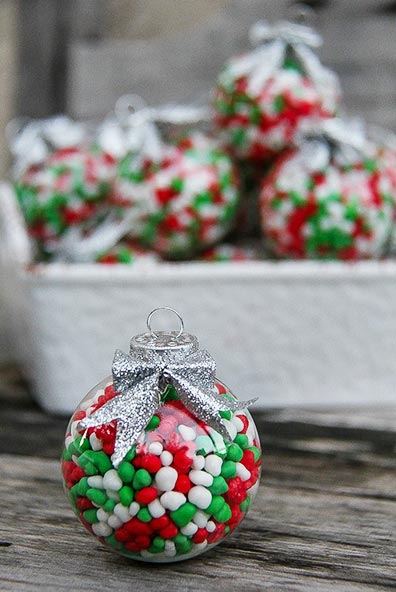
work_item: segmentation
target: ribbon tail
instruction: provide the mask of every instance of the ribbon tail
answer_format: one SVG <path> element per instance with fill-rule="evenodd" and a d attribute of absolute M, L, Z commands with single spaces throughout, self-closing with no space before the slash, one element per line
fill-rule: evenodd
<path fill-rule="evenodd" d="M 321 97 L 325 110 L 333 111 L 337 96 L 341 93 L 338 79 L 336 75 L 322 64 L 316 54 L 308 47 L 302 44 L 294 44 L 293 49 L 302 66 L 304 71 L 311 80 Z"/>
<path fill-rule="evenodd" d="M 263 46 L 258 48 L 249 56 L 246 59 L 250 67 L 251 76 L 248 83 L 248 92 L 253 96 L 258 96 L 261 92 L 263 86 L 266 82 L 273 74 L 277 69 L 281 68 L 285 57 L 286 45 L 282 39 L 277 39 Z M 249 59 L 251 60 L 249 64 Z"/>
<path fill-rule="evenodd" d="M 219 400 L 217 393 L 204 391 L 200 387 L 181 376 L 177 373 L 173 372 L 169 375 L 169 380 L 176 390 L 183 404 L 192 414 L 218 432 L 226 441 L 230 441 L 230 436 L 226 427 L 223 423 L 221 416 L 219 412 L 226 409 Z"/>
<path fill-rule="evenodd" d="M 110 400 L 91 415 L 80 421 L 78 428 L 85 429 L 106 424 L 116 419 L 117 425 L 114 452 L 112 458 L 113 467 L 117 468 L 122 460 L 137 441 L 152 417 L 158 410 L 161 404 L 159 382 L 159 373 L 155 373 L 140 381 L 128 390 Z"/>

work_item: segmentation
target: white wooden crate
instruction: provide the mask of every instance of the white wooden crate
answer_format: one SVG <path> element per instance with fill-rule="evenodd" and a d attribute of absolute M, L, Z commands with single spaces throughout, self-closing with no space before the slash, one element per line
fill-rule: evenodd
<path fill-rule="evenodd" d="M 242 398 L 258 397 L 260 406 L 307 405 L 354 405 L 390 403 L 396 401 L 396 263 L 391 261 L 351 264 L 311 262 L 193 263 L 124 266 L 46 264 L 30 266 L 28 243 L 11 191 L 3 185 L 0 198 L 1 237 L 3 258 L 3 288 L 13 328 L 14 348 L 34 386 L 36 398 L 45 409 L 58 412 L 70 412 L 89 388 L 109 373 L 115 348 L 128 349 L 129 337 L 145 330 L 145 318 L 152 308 L 165 305 L 172 306 L 184 316 L 186 330 L 196 334 L 218 362 L 218 375 Z"/>

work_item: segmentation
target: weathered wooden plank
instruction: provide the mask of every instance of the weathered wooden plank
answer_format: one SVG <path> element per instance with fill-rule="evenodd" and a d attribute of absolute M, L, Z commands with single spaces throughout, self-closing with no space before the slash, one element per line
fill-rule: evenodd
<path fill-rule="evenodd" d="M 396 554 L 394 536 L 396 501 L 355 495 L 347 486 L 362 473 L 358 466 L 337 474 L 335 485 L 334 461 L 324 461 L 321 466 L 305 467 L 305 478 L 315 482 L 316 489 L 306 488 L 302 478 L 296 485 L 292 478 L 288 484 L 268 466 L 255 505 L 238 533 L 202 558 L 166 567 L 149 567 L 129 562 L 98 546 L 81 528 L 69 508 L 61 488 L 58 463 L 51 460 L 2 455 L 0 459 L 2 471 L 0 483 L 0 515 L 7 518 L 2 520 L 2 541 L 8 545 L 0 546 L 0 589 L 9 590 L 98 590 L 102 589 L 131 590 L 131 578 L 141 592 L 177 588 L 188 590 L 329 590 L 351 591 L 382 590 L 396 585 Z M 274 456 L 270 461 L 274 467 L 288 459 Z M 394 473 L 388 476 L 390 485 L 395 489 L 396 477 Z M 375 476 L 380 479 L 386 472 L 378 468 Z M 321 490 L 324 475 L 329 484 Z M 288 471 L 294 463 L 289 458 Z M 337 493 L 329 492 L 332 487 L 337 489 Z M 333 474 L 333 484 L 328 477 Z"/>

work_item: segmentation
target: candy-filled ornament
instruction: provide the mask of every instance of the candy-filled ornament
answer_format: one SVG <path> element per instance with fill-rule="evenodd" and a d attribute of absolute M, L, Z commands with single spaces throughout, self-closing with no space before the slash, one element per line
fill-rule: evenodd
<path fill-rule="evenodd" d="M 239 186 L 236 171 L 230 158 L 219 146 L 215 140 L 200 132 L 191 132 L 168 143 L 161 134 L 157 123 L 177 125 L 201 116 L 203 110 L 179 106 L 159 109 L 145 108 L 135 111 L 124 119 L 118 127 L 112 122 L 106 125 L 101 137 L 104 146 L 111 142 L 116 143 L 119 156 L 124 149 L 125 155 L 121 160 L 115 186 L 115 194 L 133 209 L 138 204 L 142 205 L 141 215 L 130 226 L 130 236 L 138 240 L 142 246 L 152 249 L 166 258 L 177 259 L 187 258 L 218 242 L 226 235 L 234 223 L 239 201 Z"/>
<path fill-rule="evenodd" d="M 15 183 L 15 189 L 30 235 L 35 241 L 41 253 L 47 256 L 54 256 L 59 252 L 60 239 L 67 234 L 67 230 L 77 228 L 82 232 L 96 226 L 109 199 L 115 167 L 115 162 L 110 156 L 100 151 L 83 148 L 71 148 L 57 151 L 47 157 L 43 164 L 28 168 Z"/>
<path fill-rule="evenodd" d="M 367 139 L 359 124 L 336 119 L 332 119 L 322 123 L 312 135 L 307 135 L 298 148 L 288 152 L 279 159 L 263 182 L 260 197 L 260 207 L 262 227 L 267 244 L 273 254 L 280 257 L 297 258 L 316 258 L 350 260 L 377 258 L 384 255 L 388 246 L 394 218 L 396 194 L 395 187 L 395 177 L 384 163 L 383 151 Z"/>
<path fill-rule="evenodd" d="M 215 378 L 215 362 L 206 351 L 199 349 L 197 338 L 183 332 L 182 321 L 179 332 L 153 332 L 150 325 L 152 313 L 148 317 L 149 332 L 132 338 L 129 355 L 117 350 L 113 361 L 112 376 L 102 381 L 82 401 L 70 421 L 66 434 L 62 465 L 65 487 L 74 511 L 86 528 L 104 544 L 131 558 L 151 562 L 167 562 L 187 559 L 213 547 L 235 528 L 244 517 L 258 488 L 261 455 L 259 439 L 254 423 L 246 408 L 251 402 L 239 402 L 226 386 Z"/>
<path fill-rule="evenodd" d="M 113 247 L 103 252 L 99 253 L 96 260 L 99 263 L 111 265 L 116 264 L 127 264 L 127 265 L 143 263 L 146 265 L 149 263 L 154 264 L 158 262 L 159 258 L 157 254 L 150 250 L 144 249 L 133 240 L 127 238 L 122 240 Z"/>
<path fill-rule="evenodd" d="M 312 29 L 304 25 L 283 21 L 271 26 L 267 23 L 260 21 L 253 26 L 250 32 L 251 41 L 255 48 L 249 53 L 233 58 L 226 63 L 219 77 L 217 86 L 214 93 L 214 104 L 217 126 L 224 143 L 237 158 L 244 159 L 261 160 L 271 158 L 292 143 L 296 133 L 304 122 L 311 118 L 326 118 L 334 115 L 340 98 L 340 91 L 337 77 L 322 65 L 314 51 L 322 42 L 321 37 Z"/>
<path fill-rule="evenodd" d="M 15 159 L 13 169 L 15 191 L 30 235 L 34 240 L 42 257 L 55 257 L 61 250 L 61 242 L 71 228 L 73 234 L 78 227 L 80 232 L 88 231 L 97 224 L 103 214 L 103 208 L 111 195 L 113 178 L 115 173 L 115 158 L 99 149 L 91 148 L 89 133 L 83 125 L 63 116 L 43 120 L 31 121 L 26 124 L 17 120 L 11 121 L 7 129 L 11 151 Z"/>

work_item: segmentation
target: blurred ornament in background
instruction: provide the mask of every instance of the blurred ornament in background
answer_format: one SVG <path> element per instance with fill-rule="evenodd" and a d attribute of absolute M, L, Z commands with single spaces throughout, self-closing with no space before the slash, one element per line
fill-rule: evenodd
<path fill-rule="evenodd" d="M 289 146 L 303 122 L 311 118 L 323 118 L 332 117 L 336 112 L 340 98 L 340 88 L 336 75 L 322 65 L 314 50 L 321 46 L 322 40 L 318 33 L 308 26 L 286 21 L 281 21 L 273 25 L 260 20 L 250 29 L 250 41 L 255 48 L 249 53 L 231 58 L 225 65 L 219 76 L 213 102 L 216 113 L 216 121 L 221 139 L 237 158 L 253 160 L 265 160 L 271 158 Z"/>
<path fill-rule="evenodd" d="M 263 182 L 260 198 L 261 222 L 267 245 L 273 255 L 292 259 L 311 258 L 352 260 L 378 258 L 386 254 L 392 229 L 396 204 L 395 174 L 385 165 L 384 151 L 368 139 L 361 121 L 334 118 L 306 127 L 299 137 L 299 147 L 286 152 L 274 163 L 273 168 Z"/>

